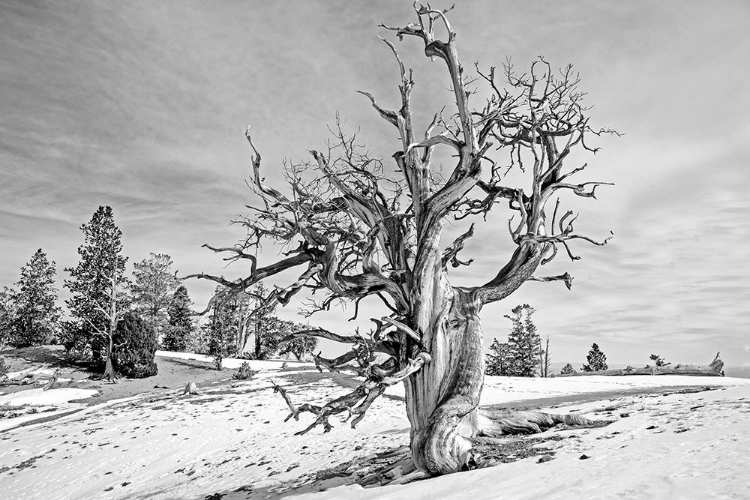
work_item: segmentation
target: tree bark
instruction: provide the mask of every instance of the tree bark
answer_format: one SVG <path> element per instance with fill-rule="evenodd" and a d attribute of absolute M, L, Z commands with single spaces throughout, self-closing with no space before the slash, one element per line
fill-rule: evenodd
<path fill-rule="evenodd" d="M 437 474 L 459 471 L 467 461 L 472 445 L 469 439 L 478 433 L 477 409 L 482 388 L 485 368 L 482 331 L 477 312 L 463 292 L 451 290 L 437 272 L 435 291 L 432 300 L 422 301 L 432 305 L 433 314 L 424 314 L 420 321 L 425 346 L 433 359 L 419 371 L 406 380 L 406 400 L 407 412 L 411 425 L 411 439 L 412 457 L 418 469 Z"/>
<path fill-rule="evenodd" d="M 261 354 L 262 342 L 262 338 L 260 328 L 261 324 L 259 320 L 254 321 L 254 355 L 255 359 L 260 359 Z"/>
<path fill-rule="evenodd" d="M 113 275 L 111 282 L 111 292 L 112 294 L 110 302 L 109 326 L 106 337 L 108 341 L 107 347 L 105 369 L 103 377 L 109 381 L 115 383 L 117 382 L 117 375 L 114 368 L 112 360 L 113 354 L 113 339 L 117 325 L 117 300 L 116 277 Z"/>
<path fill-rule="evenodd" d="M 113 364 L 112 360 L 113 352 L 113 340 L 114 330 L 116 322 L 116 317 L 113 315 L 111 322 L 108 338 L 107 356 L 106 357 L 105 370 L 103 376 L 103 378 L 111 382 L 116 383 L 117 381 L 117 376 Z M 114 301 L 113 302 L 112 309 L 115 310 Z"/>
<path fill-rule="evenodd" d="M 111 353 L 109 351 L 106 359 L 105 370 L 103 376 L 103 378 L 111 382 L 116 383 L 117 381 L 117 376 L 113 366 Z"/>
<path fill-rule="evenodd" d="M 557 425 L 584 427 L 602 426 L 609 422 L 593 421 L 577 415 L 558 415 L 532 411 L 486 410 L 478 408 L 484 380 L 485 364 L 482 330 L 476 301 L 471 294 L 457 288 L 448 290 L 438 287 L 444 294 L 442 303 L 436 300 L 434 307 L 437 313 L 430 318 L 434 334 L 425 336 L 433 360 L 405 381 L 407 413 L 411 424 L 411 442 L 412 458 L 417 468 L 432 475 L 451 473 L 467 469 L 469 462 L 480 462 L 472 456 L 473 446 L 484 438 L 495 438 L 508 435 L 538 433 Z M 441 292 L 433 298 L 440 299 Z"/>

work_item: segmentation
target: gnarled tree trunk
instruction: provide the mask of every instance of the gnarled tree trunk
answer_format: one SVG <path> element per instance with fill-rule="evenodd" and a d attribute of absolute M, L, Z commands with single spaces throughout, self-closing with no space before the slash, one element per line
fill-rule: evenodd
<path fill-rule="evenodd" d="M 602 425 L 578 415 L 560 415 L 529 411 L 496 411 L 479 409 L 479 404 L 484 380 L 485 366 L 482 331 L 475 295 L 460 289 L 450 289 L 440 304 L 435 304 L 434 309 L 439 313 L 431 317 L 432 335 L 427 336 L 431 342 L 426 347 L 432 355 L 431 361 L 405 381 L 407 414 L 411 424 L 411 442 L 412 458 L 417 468 L 432 475 L 451 473 L 466 469 L 469 463 L 481 460 L 471 460 L 473 447 L 484 438 L 495 438 L 512 434 L 527 434 L 538 433 L 559 424 L 582 427 Z"/>
<path fill-rule="evenodd" d="M 407 413 L 411 424 L 411 439 L 412 457 L 418 469 L 426 470 L 433 474 L 459 471 L 466 463 L 472 446 L 470 439 L 479 433 L 477 410 L 482 390 L 485 367 L 482 330 L 475 305 L 468 294 L 455 290 L 441 288 L 432 307 L 436 314 L 429 316 L 429 335 L 425 336 L 426 346 L 432 357 L 432 361 L 405 381 Z"/>
<path fill-rule="evenodd" d="M 509 434 L 534 433 L 561 423 L 569 425 L 588 426 L 596 423 L 578 416 L 565 416 L 531 412 L 513 412 L 481 411 L 479 407 L 485 372 L 483 337 L 479 313 L 484 303 L 507 297 L 529 278 L 540 264 L 545 246 L 523 245 L 515 255 L 518 259 L 502 269 L 498 275 L 485 286 L 473 288 L 450 287 L 441 257 L 433 259 L 434 267 L 429 267 L 416 288 L 420 293 L 413 293 L 414 316 L 412 320 L 422 334 L 422 346 L 431 356 L 431 361 L 405 380 L 407 414 L 411 424 L 411 441 L 412 457 L 417 468 L 433 475 L 457 472 L 468 466 L 476 438 L 485 437 L 492 438 Z M 430 248 L 426 243 L 422 248 Z"/>

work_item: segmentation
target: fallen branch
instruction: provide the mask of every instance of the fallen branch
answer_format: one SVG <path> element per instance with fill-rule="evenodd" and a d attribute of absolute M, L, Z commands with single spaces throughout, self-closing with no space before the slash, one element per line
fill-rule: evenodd
<path fill-rule="evenodd" d="M 279 385 L 273 380 L 271 380 L 274 387 L 274 393 L 280 393 L 289 407 L 291 413 L 284 421 L 288 421 L 292 416 L 295 420 L 299 420 L 299 412 L 294 406 L 291 400 L 286 392 L 284 388 Z"/>
<path fill-rule="evenodd" d="M 720 357 L 718 352 L 713 361 L 708 365 L 683 365 L 679 364 L 672 366 L 646 366 L 642 368 L 634 368 L 630 366 L 623 369 L 616 369 L 556 375 L 561 377 L 576 376 L 590 376 L 594 375 L 603 376 L 653 375 L 671 375 L 694 376 L 724 376 L 723 368 L 724 364 Z"/>
<path fill-rule="evenodd" d="M 298 407 L 294 405 L 285 390 L 273 380 L 274 392 L 280 393 L 290 410 L 290 414 L 285 418 L 285 422 L 292 418 L 299 420 L 299 414 L 305 412 L 313 413 L 316 417 L 315 421 L 306 428 L 295 433 L 295 435 L 302 435 L 319 425 L 323 425 L 324 433 L 329 432 L 333 427 L 327 418 L 345 412 L 349 412 L 346 421 L 353 417 L 350 424 L 353 429 L 364 417 L 366 412 L 374 401 L 385 391 L 387 387 L 403 380 L 420 369 L 431 360 L 430 354 L 422 351 L 414 359 L 410 359 L 401 369 L 397 369 L 396 362 L 379 364 L 379 370 L 371 370 L 369 376 L 355 389 L 350 393 L 330 401 L 323 406 L 306 403 Z"/>

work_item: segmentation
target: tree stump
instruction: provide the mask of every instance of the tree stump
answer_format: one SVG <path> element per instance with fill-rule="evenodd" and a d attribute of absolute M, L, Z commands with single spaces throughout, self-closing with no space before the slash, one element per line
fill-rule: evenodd
<path fill-rule="evenodd" d="M 201 393 L 194 382 L 190 382 L 185 386 L 184 390 L 183 395 L 187 394 L 188 395 L 200 395 Z"/>

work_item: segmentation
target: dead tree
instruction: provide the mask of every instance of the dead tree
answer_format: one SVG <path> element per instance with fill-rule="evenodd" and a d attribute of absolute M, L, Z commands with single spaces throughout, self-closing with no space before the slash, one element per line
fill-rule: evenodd
<path fill-rule="evenodd" d="M 544 349 L 541 344 L 541 342 L 539 347 L 540 369 L 540 377 L 545 378 L 550 377 L 550 367 L 551 361 L 549 342 L 550 343 L 549 335 L 546 339 Z"/>
<path fill-rule="evenodd" d="M 114 345 L 114 337 L 117 326 L 119 320 L 126 310 L 118 310 L 117 305 L 118 299 L 117 280 L 114 272 L 110 280 L 110 294 L 107 298 L 107 304 L 94 301 L 94 307 L 107 318 L 108 323 L 106 329 L 101 328 L 86 318 L 85 319 L 94 330 L 95 335 L 102 337 L 106 342 L 106 356 L 105 369 L 102 378 L 107 380 L 113 383 L 117 383 L 118 377 L 113 364 L 113 355 L 115 348 L 121 347 L 125 344 Z"/>
<path fill-rule="evenodd" d="M 400 103 L 393 109 L 382 107 L 370 93 L 362 92 L 379 116 L 400 134 L 393 173 L 337 126 L 326 151 L 310 151 L 310 161 L 285 164 L 289 190 L 281 191 L 266 184 L 261 172 L 261 156 L 248 129 L 246 136 L 252 151 L 252 187 L 260 200 L 243 220 L 249 234 L 243 244 L 228 248 L 208 248 L 249 264 L 249 274 L 237 279 L 201 273 L 191 277 L 213 280 L 239 292 L 266 278 L 296 267 L 300 276 L 287 287 L 278 287 L 265 298 L 267 303 L 287 304 L 301 290 L 320 292 L 312 310 L 325 310 L 338 301 L 352 301 L 356 316 L 361 299 L 379 299 L 390 314 L 375 320 L 371 335 L 343 335 L 318 328 L 300 333 L 351 344 L 354 349 L 335 359 L 315 358 L 319 365 L 333 370 L 350 369 L 365 376 L 364 382 L 352 392 L 324 405 L 290 406 L 293 416 L 307 410 L 317 416 L 311 427 L 330 428 L 329 416 L 344 413 L 356 424 L 388 385 L 403 382 L 411 431 L 411 456 L 420 474 L 449 474 L 481 460 L 472 450 L 477 441 L 515 432 L 536 432 L 556 423 L 591 424 L 587 420 L 534 413 L 501 414 L 478 409 L 485 368 L 480 312 L 485 305 L 505 299 L 527 281 L 561 281 L 570 289 L 572 275 L 537 276 L 539 268 L 553 260 L 562 246 L 571 260 L 579 259 L 569 247 L 575 239 L 601 246 L 609 240 L 598 241 L 574 231 L 577 214 L 559 209 L 561 192 L 592 199 L 598 186 L 608 183 L 573 181 L 587 166 L 569 167 L 566 161 L 573 151 L 596 152 L 588 143 L 590 137 L 616 131 L 591 128 L 577 75 L 570 66 L 556 72 L 542 57 L 532 64 L 528 73 L 518 74 L 508 62 L 502 71 L 477 69 L 478 78 L 468 82 L 466 69 L 459 61 L 456 36 L 445 12 L 415 5 L 416 21 L 403 27 L 381 26 L 401 39 L 415 38 L 423 43 L 426 57 L 444 62 L 455 106 L 453 114 L 438 112 L 426 129 L 418 129 L 412 110 L 413 72 L 406 69 L 392 41 L 384 40 L 398 63 Z M 447 269 L 472 263 L 458 255 L 475 230 L 473 224 L 446 248 L 440 244 L 446 221 L 484 217 L 494 208 L 504 205 L 514 214 L 507 226 L 515 249 L 490 281 L 472 286 L 452 285 Z M 259 266 L 257 252 L 262 241 L 286 244 L 289 251 L 278 262 Z M 437 148 L 442 148 L 456 160 L 445 176 L 431 160 Z M 516 168 L 527 175 L 530 188 L 513 187 L 504 181 L 507 171 Z M 469 102 L 480 97 L 470 88 L 483 83 L 487 93 L 481 106 L 474 108 Z"/>

